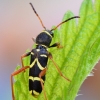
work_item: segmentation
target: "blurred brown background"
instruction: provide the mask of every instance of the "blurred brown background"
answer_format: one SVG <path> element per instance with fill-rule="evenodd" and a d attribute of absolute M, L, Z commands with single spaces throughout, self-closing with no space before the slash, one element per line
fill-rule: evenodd
<path fill-rule="evenodd" d="M 32 37 L 36 37 L 37 33 L 38 35 L 43 29 L 40 23 L 29 4 L 29 2 L 32 2 L 36 10 L 40 16 L 44 23 L 47 28 L 49 29 L 54 25 L 56 25 L 61 22 L 62 18 L 64 14 L 67 10 L 71 10 L 74 14 L 74 15 L 78 15 L 80 6 L 83 0 L 58 0 L 33 0 L 1 0 L 0 3 L 0 100 L 11 100 L 11 96 L 10 79 L 10 75 L 14 70 L 17 65 L 17 64 L 21 64 L 20 61 L 20 57 L 27 49 L 31 49 L 33 44 Z M 92 77 L 88 77 L 84 83 L 83 84 L 79 92 L 79 94 L 84 94 L 77 97 L 76 100 L 100 100 L 100 63 L 98 63 L 95 68 L 97 70 L 93 70 L 94 72 L 94 76 Z"/>

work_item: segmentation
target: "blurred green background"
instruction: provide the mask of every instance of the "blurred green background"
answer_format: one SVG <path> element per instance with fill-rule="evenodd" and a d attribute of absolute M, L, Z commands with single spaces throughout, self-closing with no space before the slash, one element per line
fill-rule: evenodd
<path fill-rule="evenodd" d="M 19 64 L 21 64 L 20 60 L 20 56 L 28 49 L 31 49 L 33 44 L 33 42 L 31 38 L 33 37 L 35 38 L 43 29 L 38 19 L 34 13 L 29 3 L 32 2 L 36 10 L 40 16 L 43 22 L 47 29 L 51 29 L 52 26 L 55 25 L 59 24 L 62 20 L 63 16 L 66 11 L 70 10 L 75 14 L 73 15 L 78 15 L 80 6 L 83 0 L 39 0 L 0 0 L 0 100 L 11 100 L 11 96 L 10 77 L 11 73 L 15 70 L 15 67 Z M 95 68 L 96 70 L 92 70 L 95 72 L 93 77 L 91 77 L 87 78 L 85 82 L 83 84 L 79 92 L 79 94 L 84 94 L 82 95 L 77 97 L 76 100 L 100 100 L 100 63 L 98 63 Z"/>

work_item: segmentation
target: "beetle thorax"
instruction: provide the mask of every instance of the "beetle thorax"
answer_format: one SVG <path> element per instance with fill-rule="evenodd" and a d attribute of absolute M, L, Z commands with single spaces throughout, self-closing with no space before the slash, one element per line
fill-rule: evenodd
<path fill-rule="evenodd" d="M 36 42 L 37 44 L 41 44 L 46 46 L 49 47 L 52 40 L 52 36 L 50 32 L 45 30 L 46 31 L 41 32 L 36 38 Z"/>

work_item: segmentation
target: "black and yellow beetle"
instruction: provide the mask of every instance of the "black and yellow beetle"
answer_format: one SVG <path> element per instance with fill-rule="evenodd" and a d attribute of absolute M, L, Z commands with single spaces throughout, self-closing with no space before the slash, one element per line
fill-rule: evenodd
<path fill-rule="evenodd" d="M 75 18 L 79 18 L 79 16 L 75 16 L 68 19 L 62 22 L 54 28 L 50 30 L 47 30 L 43 24 L 42 21 L 37 13 L 34 8 L 31 2 L 30 4 L 31 6 L 35 14 L 36 14 L 40 21 L 44 29 L 45 30 L 41 32 L 36 38 L 36 41 L 33 37 L 33 40 L 36 44 L 36 48 L 33 49 L 29 52 L 21 56 L 22 68 L 20 68 L 20 69 L 16 71 L 11 74 L 11 81 L 12 95 L 12 99 L 15 100 L 13 86 L 13 76 L 14 76 L 20 73 L 21 72 L 25 71 L 25 69 L 29 68 L 29 89 L 30 95 L 31 93 L 34 97 L 38 97 L 38 96 L 41 92 L 43 89 L 44 95 L 45 100 L 47 100 L 46 94 L 44 90 L 45 74 L 46 74 L 47 66 L 48 58 L 51 59 L 51 60 L 61 76 L 66 79 L 66 80 L 70 82 L 70 80 L 64 76 L 61 72 L 59 68 L 55 62 L 52 57 L 52 54 L 49 52 L 48 52 L 47 48 L 55 47 L 60 48 L 62 47 L 59 42 L 55 43 L 52 45 L 50 45 L 51 42 L 53 38 L 53 34 L 54 35 L 52 31 L 54 30 L 62 24 L 70 20 Z M 24 66 L 23 63 L 23 58 L 28 56 L 29 56 L 30 56 L 30 66 Z"/>

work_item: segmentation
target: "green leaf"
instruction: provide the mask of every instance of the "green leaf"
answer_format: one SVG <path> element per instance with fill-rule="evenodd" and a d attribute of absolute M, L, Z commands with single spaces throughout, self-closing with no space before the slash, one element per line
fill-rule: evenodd
<path fill-rule="evenodd" d="M 51 60 L 49 60 L 48 65 L 47 64 L 48 68 L 46 75 L 46 78 L 44 86 L 48 100 L 75 100 L 75 98 L 78 92 L 80 87 L 98 61 L 99 61 L 100 57 L 100 0 L 95 0 L 93 4 L 92 0 L 84 0 L 82 3 L 79 14 L 80 18 L 81 19 L 73 19 L 61 25 L 60 29 L 56 29 L 54 32 L 54 38 L 51 44 L 55 43 L 56 42 L 60 42 L 63 47 L 63 48 L 60 49 L 54 48 L 48 50 L 52 53 L 54 61 L 56 62 L 64 76 L 65 76 L 72 81 L 71 82 L 67 81 L 62 77 L 59 74 L 56 69 Z M 28 76 L 29 70 L 26 70 L 26 71 L 19 74 L 14 77 L 15 79 L 14 88 L 14 92 L 16 100 L 45 100 L 43 92 L 40 94 L 38 98 L 36 98 L 29 94 L 28 87 Z M 73 16 L 74 16 L 72 12 L 68 11 L 69 12 L 66 12 L 63 18 L 63 21 Z M 24 63 L 25 65 L 29 65 L 29 61 L 30 61 L 29 57 L 24 59 Z M 17 70 L 21 67 L 17 66 L 16 70 Z"/>

